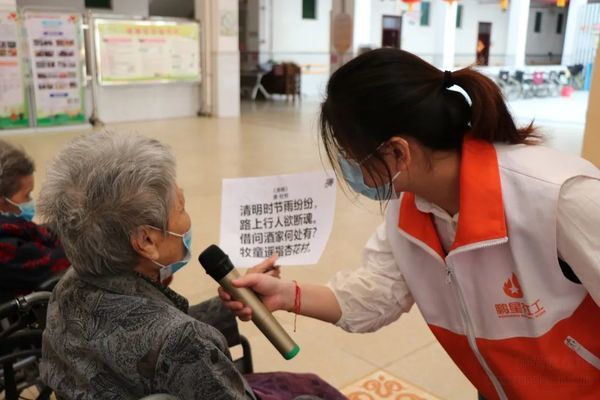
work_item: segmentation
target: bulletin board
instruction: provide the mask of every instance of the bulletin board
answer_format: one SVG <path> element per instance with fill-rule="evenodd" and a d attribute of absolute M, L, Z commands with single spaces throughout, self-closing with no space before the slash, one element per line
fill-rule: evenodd
<path fill-rule="evenodd" d="M 27 98 L 26 98 L 21 61 L 21 46 L 20 42 L 18 20 L 18 14 L 13 11 L 0 11 L 0 129 L 5 129 L 23 127 L 27 127 L 29 123 Z"/>
<path fill-rule="evenodd" d="M 83 44 L 81 15 L 75 12 L 27 11 L 22 14 L 24 24 L 32 78 L 35 122 L 36 126 L 50 126 L 85 122 L 83 83 Z"/>
<path fill-rule="evenodd" d="M 199 24 L 194 21 L 172 20 L 131 20 L 95 18 L 94 25 L 97 77 L 99 84 L 106 85 L 156 83 L 183 82 L 200 82 L 200 31 Z"/>

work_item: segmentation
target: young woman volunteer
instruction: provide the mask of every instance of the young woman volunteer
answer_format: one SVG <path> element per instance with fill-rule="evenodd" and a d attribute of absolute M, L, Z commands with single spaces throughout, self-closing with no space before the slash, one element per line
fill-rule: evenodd
<path fill-rule="evenodd" d="M 321 134 L 328 156 L 354 190 L 370 198 L 387 202 L 385 220 L 367 243 L 360 269 L 337 274 L 327 286 L 291 282 L 259 274 L 248 274 L 236 283 L 254 289 L 271 310 L 286 310 L 330 322 L 352 332 L 371 332 L 393 322 L 416 303 L 437 339 L 471 382 L 487 399 L 600 399 L 600 235 L 600 171 L 585 160 L 538 145 L 540 139 L 533 126 L 517 128 L 495 83 L 470 68 L 444 73 L 416 56 L 401 50 L 379 49 L 355 58 L 331 75 L 321 113 Z M 221 290 L 219 295 L 242 320 L 249 320 L 252 311 Z M 470 102 L 455 87 L 466 91 Z"/>

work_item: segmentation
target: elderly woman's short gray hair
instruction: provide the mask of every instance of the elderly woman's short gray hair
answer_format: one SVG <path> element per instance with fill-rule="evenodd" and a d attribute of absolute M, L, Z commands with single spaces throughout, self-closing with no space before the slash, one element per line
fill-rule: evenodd
<path fill-rule="evenodd" d="M 101 275 L 130 271 L 139 263 L 139 257 L 130 243 L 130 237 L 140 226 L 151 225 L 165 230 L 170 209 L 175 197 L 175 158 L 168 147 L 156 140 L 139 136 L 102 132 L 76 138 L 61 151 L 48 170 L 47 177 L 41 190 L 39 204 L 40 213 L 45 220 L 59 235 L 67 256 L 78 273 L 88 275 Z"/>
<path fill-rule="evenodd" d="M 15 194 L 20 188 L 22 178 L 33 174 L 35 168 L 33 162 L 23 150 L 3 140 L 0 140 L 0 196 L 9 198 Z"/>

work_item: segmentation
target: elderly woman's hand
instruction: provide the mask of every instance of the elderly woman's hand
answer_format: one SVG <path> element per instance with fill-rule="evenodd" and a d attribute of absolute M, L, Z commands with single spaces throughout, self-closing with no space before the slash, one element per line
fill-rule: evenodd
<path fill-rule="evenodd" d="M 246 274 L 255 273 L 261 273 L 278 278 L 280 277 L 280 267 L 275 264 L 278 259 L 278 254 L 274 253 L 273 255 L 259 264 L 247 270 Z"/>

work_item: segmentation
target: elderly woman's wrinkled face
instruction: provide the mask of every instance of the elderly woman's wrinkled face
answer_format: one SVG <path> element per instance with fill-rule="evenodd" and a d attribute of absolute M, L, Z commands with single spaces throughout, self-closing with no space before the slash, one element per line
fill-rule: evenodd
<path fill-rule="evenodd" d="M 183 192 L 178 186 L 175 191 L 176 198 L 170 211 L 167 227 L 167 231 L 177 234 L 184 235 L 191 227 L 191 220 L 185 208 L 185 200 Z M 167 265 L 183 259 L 186 253 L 186 250 L 181 237 L 167 234 L 159 245 L 159 249 L 160 258 L 155 260 L 161 264 Z"/>
<path fill-rule="evenodd" d="M 167 231 L 171 233 L 166 234 L 155 227 L 142 227 L 138 235 L 132 236 L 132 245 L 141 257 L 139 265 L 134 269 L 138 272 L 158 281 L 159 277 L 160 265 L 169 265 L 183 259 L 186 255 L 186 249 L 184 245 L 182 236 L 191 229 L 191 221 L 189 216 L 185 209 L 185 201 L 183 192 L 179 187 L 175 187 L 175 199 L 170 210 L 167 225 Z"/>

